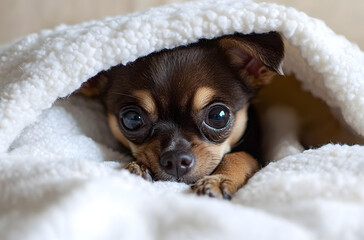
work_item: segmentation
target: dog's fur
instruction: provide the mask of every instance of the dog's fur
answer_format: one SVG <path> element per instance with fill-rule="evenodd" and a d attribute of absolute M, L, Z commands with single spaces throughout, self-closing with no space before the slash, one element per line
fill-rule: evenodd
<path fill-rule="evenodd" d="M 126 65 L 119 65 L 99 74 L 85 83 L 79 91 L 88 96 L 100 96 L 105 104 L 112 133 L 122 144 L 130 150 L 136 160 L 125 166 L 129 171 L 150 180 L 162 180 L 177 181 L 193 184 L 192 188 L 196 193 L 229 199 L 260 167 L 260 140 L 258 122 L 254 117 L 254 111 L 249 108 L 249 103 L 260 88 L 267 84 L 275 73 L 281 73 L 281 65 L 284 54 L 283 42 L 279 34 L 273 32 L 265 34 L 232 35 L 210 40 L 202 40 L 194 44 L 151 54 Z"/>

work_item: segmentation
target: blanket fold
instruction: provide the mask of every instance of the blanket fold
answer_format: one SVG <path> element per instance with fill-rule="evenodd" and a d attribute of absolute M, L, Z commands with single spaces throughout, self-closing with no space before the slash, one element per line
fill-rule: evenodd
<path fill-rule="evenodd" d="M 71 95 L 85 81 L 99 72 L 121 63 L 125 64 L 153 52 L 195 42 L 202 38 L 210 39 L 237 32 L 245 34 L 277 31 L 285 38 L 286 54 L 283 68 L 286 74 L 294 74 L 301 81 L 303 88 L 320 98 L 336 111 L 357 134 L 364 136 L 364 54 L 356 45 L 336 34 L 322 22 L 294 9 L 270 3 L 255 3 L 249 0 L 206 0 L 168 5 L 123 16 L 112 17 L 71 26 L 62 26 L 27 36 L 0 48 L 0 239 L 241 239 L 364 239 L 364 207 L 364 147 L 329 144 L 317 149 L 304 151 L 294 134 L 275 134 L 272 158 L 279 161 L 270 164 L 254 176 L 244 188 L 238 191 L 232 202 L 194 196 L 186 184 L 165 182 L 150 183 L 129 174 L 120 168 L 131 159 L 117 151 L 118 145 L 108 129 L 102 106 L 97 101 Z M 285 114 L 275 114 L 279 123 L 293 120 Z"/>

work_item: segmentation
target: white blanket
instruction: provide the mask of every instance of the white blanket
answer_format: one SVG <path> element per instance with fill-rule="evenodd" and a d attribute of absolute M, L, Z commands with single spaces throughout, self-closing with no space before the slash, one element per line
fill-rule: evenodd
<path fill-rule="evenodd" d="M 288 40 L 284 71 L 294 73 L 303 82 L 303 86 L 341 113 L 346 122 L 359 134 L 364 135 L 364 55 L 357 46 L 331 31 L 324 23 L 294 9 L 267 3 L 256 4 L 248 0 L 209 0 L 205 1 L 174 4 L 120 17 L 114 17 L 73 26 L 64 26 L 30 35 L 0 48 L 0 239 L 243 239 L 339 239 L 364 239 L 364 146 L 343 146 L 330 144 L 314 150 L 303 151 L 294 135 L 285 127 L 278 128 L 275 150 L 277 160 L 259 172 L 229 201 L 194 196 L 186 184 L 167 182 L 150 183 L 121 170 L 121 166 L 130 159 L 117 151 L 117 144 L 108 130 L 102 106 L 96 101 L 77 96 L 68 96 L 86 80 L 100 71 L 120 63 L 127 63 L 152 52 L 194 42 L 201 38 L 212 38 L 227 34 L 278 31 Z M 281 115 L 276 115 L 273 121 L 282 122 Z"/>

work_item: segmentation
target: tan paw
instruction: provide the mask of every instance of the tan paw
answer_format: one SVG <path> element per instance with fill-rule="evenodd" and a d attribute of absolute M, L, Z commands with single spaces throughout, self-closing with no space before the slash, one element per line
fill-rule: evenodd
<path fill-rule="evenodd" d="M 217 175 L 206 176 L 199 180 L 191 187 L 193 191 L 199 195 L 207 195 L 211 197 L 221 198 L 230 200 L 232 196 L 237 190 L 237 188 L 232 180 L 225 176 L 221 174 L 215 174 Z"/>
<path fill-rule="evenodd" d="M 145 166 L 134 161 L 132 162 L 131 162 L 125 166 L 125 169 L 129 171 L 131 173 L 140 176 L 146 180 L 151 181 L 153 181 L 151 174 L 148 168 L 145 167 Z"/>

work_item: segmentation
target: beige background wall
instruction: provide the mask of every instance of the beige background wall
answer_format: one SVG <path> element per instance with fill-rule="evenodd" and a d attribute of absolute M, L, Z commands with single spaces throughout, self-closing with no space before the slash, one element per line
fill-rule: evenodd
<path fill-rule="evenodd" d="M 0 0 L 0 44 L 8 42 L 23 35 L 38 31 L 44 28 L 51 28 L 62 23 L 72 24 L 93 19 L 97 19 L 112 15 L 117 15 L 138 10 L 142 10 L 152 6 L 156 6 L 171 2 L 182 1 L 184 0 Z M 364 49 L 364 13 L 364 0 L 265 0 L 265 1 L 281 3 L 286 5 L 295 7 L 305 12 L 314 17 L 324 19 L 326 23 L 338 33 L 342 34 L 351 40 L 357 43 Z"/>

